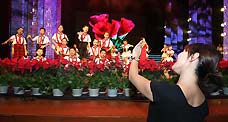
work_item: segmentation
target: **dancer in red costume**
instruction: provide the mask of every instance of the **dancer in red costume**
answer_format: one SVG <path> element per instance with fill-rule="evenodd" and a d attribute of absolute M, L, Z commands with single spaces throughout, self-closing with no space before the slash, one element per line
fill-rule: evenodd
<path fill-rule="evenodd" d="M 2 43 L 3 44 L 1 45 L 6 44 L 9 42 L 13 43 L 11 44 L 11 48 L 12 52 L 11 51 L 12 57 L 13 58 L 20 58 L 26 56 L 27 56 L 28 52 L 26 47 L 27 43 L 25 38 L 23 36 L 23 28 L 21 27 L 20 26 L 17 30 L 17 34 L 11 36 L 9 39 Z"/>
<path fill-rule="evenodd" d="M 142 48 L 141 52 L 140 59 L 139 63 L 146 63 L 147 58 L 148 56 L 147 57 L 148 48 L 148 44 L 147 44 L 145 39 L 143 36 L 140 41 L 141 43 L 141 48 Z"/>
<path fill-rule="evenodd" d="M 64 27 L 63 29 L 63 25 L 59 25 L 58 28 L 58 32 L 54 34 L 52 38 L 52 43 L 55 45 L 52 45 L 52 48 L 56 47 L 55 48 L 61 47 L 62 43 L 62 39 L 65 38 L 66 38 L 67 41 L 69 41 L 69 40 L 66 34 L 63 33 Z M 58 57 L 58 56 L 55 52 L 54 54 L 54 58 L 57 59 Z"/>

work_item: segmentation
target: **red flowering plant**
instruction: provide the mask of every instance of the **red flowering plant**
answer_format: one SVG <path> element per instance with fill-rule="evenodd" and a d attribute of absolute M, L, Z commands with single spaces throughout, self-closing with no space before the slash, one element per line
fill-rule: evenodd
<path fill-rule="evenodd" d="M 108 32 L 114 45 L 115 45 L 117 49 L 119 49 L 121 45 L 123 40 L 126 36 L 134 27 L 135 26 L 133 22 L 132 21 L 122 17 L 120 21 L 114 20 L 114 19 L 109 22 L 109 15 L 107 14 L 101 14 L 99 15 L 95 15 L 90 17 L 89 23 L 92 28 L 93 33 L 94 32 L 96 40 L 97 39 L 103 39 L 104 37 L 105 32 Z"/>
<path fill-rule="evenodd" d="M 224 79 L 224 84 L 227 88 L 228 86 L 228 60 L 221 60 L 218 65 L 219 70 L 221 71 Z"/>
<path fill-rule="evenodd" d="M 139 61 L 139 71 L 140 71 L 139 73 L 146 78 L 150 80 L 160 80 L 161 78 L 162 72 L 163 71 L 159 69 L 159 65 L 152 59 L 148 60 Z"/>
<path fill-rule="evenodd" d="M 150 80 L 165 81 L 167 81 L 171 83 L 174 83 L 177 77 L 174 72 L 173 72 L 171 68 L 174 63 L 175 62 L 162 62 L 158 63 L 156 62 L 152 59 L 148 60 L 147 59 L 145 60 L 139 61 L 139 66 L 140 74 Z"/>

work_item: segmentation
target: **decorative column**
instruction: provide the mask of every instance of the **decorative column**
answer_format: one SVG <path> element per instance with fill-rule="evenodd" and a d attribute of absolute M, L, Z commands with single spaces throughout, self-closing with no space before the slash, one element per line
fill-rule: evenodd
<path fill-rule="evenodd" d="M 51 39 L 53 35 L 53 34 L 57 32 L 57 26 L 60 25 L 61 21 L 61 0 L 44 0 L 44 20 L 43 18 L 44 27 L 45 27 L 47 31 L 46 30 L 46 35 L 49 37 L 50 41 L 50 45 L 47 49 L 46 57 L 49 58 L 54 58 L 54 51 L 51 47 L 53 46 L 51 46 L 52 44 Z"/>
<path fill-rule="evenodd" d="M 12 0 L 11 3 L 11 18 L 10 27 L 9 31 L 10 29 L 10 33 L 11 35 L 9 36 L 16 34 L 16 31 L 18 27 L 23 27 L 24 29 L 24 35 L 27 35 L 28 28 L 27 24 L 28 26 L 28 20 L 27 22 L 28 16 L 28 7 L 27 9 L 28 4 L 28 0 Z"/>
<path fill-rule="evenodd" d="M 224 36 L 223 44 L 223 48 L 224 50 L 223 49 L 224 53 L 223 58 L 226 60 L 228 60 L 228 34 L 227 36 L 228 32 L 228 29 L 226 25 L 224 28 L 224 33 L 226 33 L 226 36 Z M 224 8 L 226 8 L 224 11 L 224 22 L 228 23 L 228 10 L 227 9 L 228 5 L 228 1 L 226 0 L 224 0 Z"/>
<path fill-rule="evenodd" d="M 34 37 L 38 35 L 39 34 L 38 27 L 39 20 L 37 19 L 39 18 L 38 15 L 38 0 L 28 0 L 28 20 L 27 18 L 28 24 L 28 34 L 32 35 L 32 37 Z M 27 46 L 29 53 L 30 58 L 31 58 L 36 55 L 36 42 L 33 42 L 30 40 L 27 41 Z"/>

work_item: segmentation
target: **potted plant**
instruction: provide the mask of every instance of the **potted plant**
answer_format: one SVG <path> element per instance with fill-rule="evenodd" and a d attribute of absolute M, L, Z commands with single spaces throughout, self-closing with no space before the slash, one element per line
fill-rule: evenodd
<path fill-rule="evenodd" d="M 18 94 L 19 95 L 24 94 L 24 82 L 25 84 L 23 76 L 20 74 L 14 74 L 10 76 L 12 77 L 12 83 L 14 94 Z"/>
<path fill-rule="evenodd" d="M 108 96 L 111 97 L 116 97 L 117 95 L 117 87 L 118 89 L 120 85 L 120 81 L 121 79 L 120 74 L 116 71 L 112 71 L 110 74 L 108 81 Z"/>
<path fill-rule="evenodd" d="M 7 94 L 8 90 L 9 83 L 11 82 L 11 75 L 9 74 L 1 74 L 0 77 L 0 94 Z"/>
<path fill-rule="evenodd" d="M 89 77 L 89 85 L 88 83 L 89 87 L 89 96 L 94 97 L 100 96 L 99 95 L 99 89 L 102 83 L 101 81 L 101 77 L 103 76 L 95 74 Z"/>
<path fill-rule="evenodd" d="M 221 73 L 223 73 L 224 83 L 223 93 L 226 95 L 228 95 L 228 69 L 225 70 Z"/>
<path fill-rule="evenodd" d="M 84 80 L 82 75 L 80 71 L 77 71 L 75 70 L 71 72 L 69 76 L 69 83 L 72 90 L 72 95 L 76 97 L 81 96 L 82 94 L 82 89 L 85 85 L 85 84 L 83 80 Z"/>
<path fill-rule="evenodd" d="M 124 95 L 128 97 L 129 95 L 130 97 L 130 84 L 131 84 L 128 78 L 129 77 L 122 77 L 121 80 L 121 87 L 122 87 L 124 91 Z"/>
<path fill-rule="evenodd" d="M 65 76 L 58 76 L 60 77 L 56 76 L 50 76 L 49 79 L 49 86 L 52 90 L 53 94 L 53 96 L 62 96 L 64 95 L 64 91 L 67 89 L 68 85 L 68 83 Z"/>
<path fill-rule="evenodd" d="M 109 78 L 109 74 L 107 73 L 109 73 L 107 69 L 103 70 L 105 71 L 97 71 L 95 74 L 97 78 L 97 82 L 99 82 L 99 94 L 104 94 L 108 91 L 105 90 L 107 90 L 106 86 L 107 87 L 108 82 L 107 82 Z"/>

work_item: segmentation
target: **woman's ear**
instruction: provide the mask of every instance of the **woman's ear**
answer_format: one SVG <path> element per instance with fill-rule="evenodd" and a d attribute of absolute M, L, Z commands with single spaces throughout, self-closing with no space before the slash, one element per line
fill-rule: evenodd
<path fill-rule="evenodd" d="M 194 54 L 190 56 L 190 61 L 192 62 L 199 58 L 199 53 L 194 53 Z"/>

